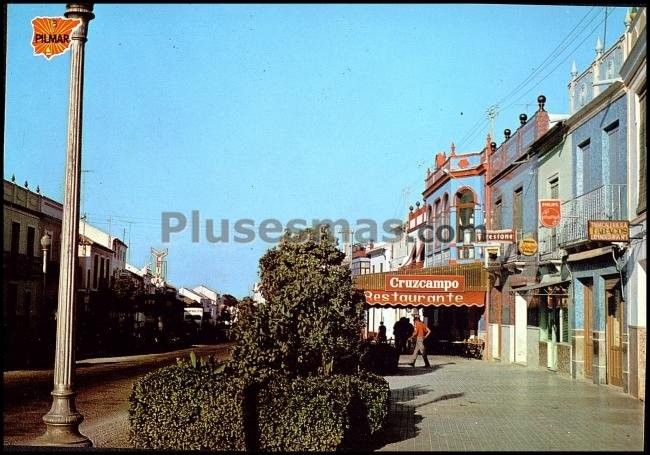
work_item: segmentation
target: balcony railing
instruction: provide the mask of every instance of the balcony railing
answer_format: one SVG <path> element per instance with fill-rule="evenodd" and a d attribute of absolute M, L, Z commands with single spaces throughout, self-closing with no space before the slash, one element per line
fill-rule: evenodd
<path fill-rule="evenodd" d="M 626 197 L 627 193 L 626 184 L 615 184 L 613 185 L 604 185 L 596 189 L 577 197 L 562 204 L 562 220 L 558 235 L 558 245 L 562 247 L 583 242 L 588 240 L 588 220 L 625 220 L 627 216 L 627 202 Z"/>
<path fill-rule="evenodd" d="M 564 250 L 559 247 L 559 228 L 554 229 L 556 230 L 544 229 L 548 231 L 541 236 L 538 244 L 540 260 L 560 260 L 564 255 Z"/>

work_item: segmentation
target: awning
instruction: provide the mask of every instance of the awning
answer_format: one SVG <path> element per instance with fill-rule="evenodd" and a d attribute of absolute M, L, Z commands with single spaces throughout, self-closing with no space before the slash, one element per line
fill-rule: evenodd
<path fill-rule="evenodd" d="M 607 254 L 611 254 L 613 250 L 613 246 L 609 245 L 611 246 L 607 246 L 586 251 L 570 254 L 567 258 L 567 262 L 571 262 L 580 261 L 603 255 Z"/>
<path fill-rule="evenodd" d="M 571 281 L 564 278 L 564 280 L 559 277 L 555 277 L 541 282 L 533 285 L 525 286 L 511 289 L 510 292 L 523 292 L 543 288 L 553 286 L 563 285 L 568 283 Z"/>

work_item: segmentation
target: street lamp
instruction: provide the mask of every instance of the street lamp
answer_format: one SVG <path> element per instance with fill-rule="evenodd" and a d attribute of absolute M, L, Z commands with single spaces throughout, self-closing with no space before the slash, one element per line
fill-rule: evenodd
<path fill-rule="evenodd" d="M 42 247 L 43 255 L 43 274 L 45 278 L 47 273 L 47 263 L 48 259 L 47 257 L 49 249 L 51 245 L 51 238 L 50 234 L 46 233 L 42 236 L 42 237 L 40 241 Z M 44 286 L 45 284 L 45 279 L 44 277 Z"/>
<path fill-rule="evenodd" d="M 65 185 L 62 226 L 55 357 L 53 397 L 51 410 L 42 418 L 46 425 L 46 433 L 35 441 L 37 445 L 71 447 L 88 447 L 93 445 L 90 439 L 80 433 L 78 428 L 84 417 L 76 410 L 75 401 L 76 393 L 73 389 L 74 367 L 74 306 L 76 294 L 75 279 L 78 256 L 78 239 L 80 188 L 83 90 L 84 51 L 89 21 L 94 18 L 92 3 L 70 3 L 66 5 L 65 17 L 79 19 L 80 23 L 72 32 L 70 48 L 71 55 L 67 147 L 66 156 Z"/>

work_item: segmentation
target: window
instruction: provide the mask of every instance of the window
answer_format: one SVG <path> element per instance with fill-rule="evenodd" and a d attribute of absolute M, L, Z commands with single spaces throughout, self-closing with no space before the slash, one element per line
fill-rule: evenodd
<path fill-rule="evenodd" d="M 618 120 L 606 128 L 604 132 L 605 136 L 605 145 L 607 148 L 607 154 L 609 162 L 609 170 L 610 174 L 609 181 L 610 184 L 624 184 L 626 181 L 626 157 L 621 152 L 622 147 L 620 145 L 620 131 Z"/>
<path fill-rule="evenodd" d="M 98 276 L 99 268 L 98 257 L 95 253 L 93 263 L 93 288 L 97 288 L 98 282 Z"/>
<path fill-rule="evenodd" d="M 27 231 L 27 248 L 26 253 L 28 257 L 34 257 L 34 253 L 35 233 L 35 228 L 30 226 L 28 226 Z"/>
<path fill-rule="evenodd" d="M 372 273 L 375 273 L 375 265 L 372 265 Z"/>
<path fill-rule="evenodd" d="M 471 190 L 466 189 L 456 195 L 456 202 L 457 224 L 456 228 L 457 232 L 457 242 L 468 243 L 475 241 L 474 224 L 474 215 L 475 203 L 473 194 Z"/>
<path fill-rule="evenodd" d="M 465 247 L 459 247 L 458 250 L 458 258 L 461 259 L 473 259 L 475 255 L 474 254 L 474 247 L 469 246 L 471 247 L 463 246 Z"/>
<path fill-rule="evenodd" d="M 502 206 L 503 206 L 501 198 L 499 198 L 495 203 L 494 208 L 492 228 L 496 230 L 497 230 L 501 229 L 502 217 Z"/>
<path fill-rule="evenodd" d="M 11 239 L 11 255 L 14 256 L 19 254 L 20 238 L 20 231 L 21 225 L 17 222 L 12 222 Z"/>
<path fill-rule="evenodd" d="M 646 211 L 646 103 L 646 93 L 645 90 L 639 98 L 639 139 L 638 154 L 639 158 L 638 165 L 638 203 L 636 213 L 640 214 Z"/>
<path fill-rule="evenodd" d="M 523 187 L 517 188 L 514 193 L 513 204 L 513 228 L 516 232 L 516 238 L 519 239 L 523 238 Z"/>
<path fill-rule="evenodd" d="M 379 272 L 382 273 L 383 271 L 383 263 L 380 263 L 380 267 Z"/>
<path fill-rule="evenodd" d="M 550 197 L 553 199 L 559 199 L 559 179 L 557 177 L 549 181 L 550 189 Z M 557 239 L 557 228 L 552 228 L 550 234 L 549 241 L 550 239 L 550 251 L 556 251 L 558 246 Z"/>

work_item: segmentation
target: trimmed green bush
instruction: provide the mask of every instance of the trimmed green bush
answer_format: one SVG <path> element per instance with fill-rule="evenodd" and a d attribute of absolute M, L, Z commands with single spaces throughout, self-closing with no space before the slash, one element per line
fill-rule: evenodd
<path fill-rule="evenodd" d="M 189 362 L 182 362 L 153 371 L 136 381 L 133 385 L 129 400 L 130 439 L 135 448 L 186 450 L 191 449 L 226 450 L 245 450 L 243 398 L 245 383 L 242 379 L 225 375 L 219 367 L 209 362 L 195 362 L 194 366 Z"/>
<path fill-rule="evenodd" d="M 129 420 L 131 425 L 131 441 L 136 448 L 189 450 L 194 449 L 219 450 L 239 450 L 254 449 L 274 451 L 329 451 L 351 447 L 359 447 L 380 431 L 388 413 L 389 391 L 388 383 L 381 377 L 373 374 L 320 376 L 292 378 L 274 373 L 254 383 L 223 371 L 221 367 L 207 362 L 200 362 L 194 357 L 189 361 L 162 368 L 146 375 L 134 384 L 130 398 Z"/>
<path fill-rule="evenodd" d="M 357 447 L 367 442 L 381 430 L 388 414 L 389 396 L 390 392 L 388 384 L 383 378 L 373 374 L 365 373 L 359 375 L 335 375 L 327 377 L 320 376 L 292 379 L 274 379 L 259 395 L 260 410 L 259 414 L 260 436 L 260 450 L 303 451 L 329 451 L 346 448 Z"/>

